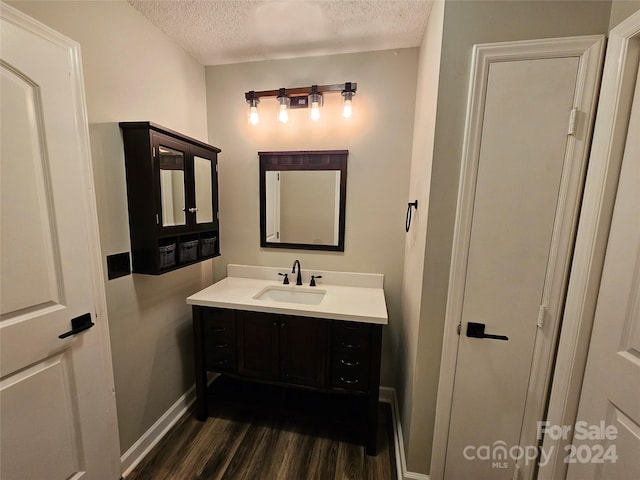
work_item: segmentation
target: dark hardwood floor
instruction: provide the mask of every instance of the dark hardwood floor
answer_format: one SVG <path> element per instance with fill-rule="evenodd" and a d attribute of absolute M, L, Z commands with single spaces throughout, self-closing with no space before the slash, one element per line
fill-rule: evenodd
<path fill-rule="evenodd" d="M 193 412 L 188 412 L 134 470 L 127 476 L 125 480 L 160 479 L 235 480 L 392 480 L 396 474 L 391 407 L 380 402 L 378 420 L 378 455 L 367 457 L 360 432 L 347 421 L 357 415 L 358 406 L 343 404 L 342 398 L 264 386 L 243 384 L 221 394 L 219 390 L 211 389 L 209 405 L 210 416 L 205 423 L 196 420 Z M 337 409 L 345 415 L 334 415 Z"/>

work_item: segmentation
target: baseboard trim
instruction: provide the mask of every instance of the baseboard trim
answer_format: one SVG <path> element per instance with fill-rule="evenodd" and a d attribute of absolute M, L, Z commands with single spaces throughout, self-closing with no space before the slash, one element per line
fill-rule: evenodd
<path fill-rule="evenodd" d="M 404 448 L 404 442 L 397 398 L 396 390 L 392 387 L 387 387 L 381 386 L 380 391 L 379 398 L 381 402 L 389 403 L 391 406 L 394 435 L 394 447 L 396 463 L 396 472 L 398 480 L 429 480 L 429 476 L 424 474 L 408 471 Z"/>
<path fill-rule="evenodd" d="M 122 478 L 126 478 L 131 472 L 160 441 L 187 411 L 196 398 L 195 387 L 192 387 L 175 402 L 122 456 L 121 455 L 122 473 Z"/>

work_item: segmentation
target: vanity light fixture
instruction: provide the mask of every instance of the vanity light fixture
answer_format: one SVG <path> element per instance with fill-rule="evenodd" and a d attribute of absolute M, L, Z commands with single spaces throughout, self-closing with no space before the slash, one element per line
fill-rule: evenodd
<path fill-rule="evenodd" d="M 314 85 L 307 87 L 281 88 L 277 90 L 251 91 L 245 93 L 245 98 L 249 106 L 249 123 L 256 126 L 259 122 L 258 105 L 262 97 L 275 97 L 279 103 L 278 120 L 282 123 L 288 123 L 290 109 L 309 108 L 309 118 L 316 123 L 320 118 L 320 110 L 323 104 L 324 95 L 328 93 L 340 93 L 343 97 L 343 107 L 342 116 L 346 119 L 351 118 L 353 113 L 352 101 L 357 89 L 357 82 L 347 82 L 343 84 L 321 85 Z"/>

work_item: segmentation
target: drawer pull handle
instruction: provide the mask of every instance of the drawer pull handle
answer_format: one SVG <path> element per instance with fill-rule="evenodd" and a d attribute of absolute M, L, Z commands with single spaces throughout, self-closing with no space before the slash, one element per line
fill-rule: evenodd
<path fill-rule="evenodd" d="M 362 326 L 360 325 L 344 324 L 343 327 L 347 329 L 354 330 L 358 330 L 362 329 Z"/>
<path fill-rule="evenodd" d="M 229 345 L 226 343 L 222 344 L 216 344 L 215 347 L 218 348 L 227 348 Z"/>
<path fill-rule="evenodd" d="M 223 365 L 227 363 L 227 360 L 218 360 L 213 362 L 215 366 L 216 365 Z"/>
<path fill-rule="evenodd" d="M 345 377 L 340 377 L 340 380 L 344 383 L 352 385 L 359 383 L 359 381 L 358 379 L 350 380 L 343 378 Z"/>
<path fill-rule="evenodd" d="M 217 333 L 221 333 L 227 330 L 225 329 L 227 328 L 222 327 L 215 327 L 213 330 L 213 332 Z"/>
<path fill-rule="evenodd" d="M 361 363 L 358 361 L 354 361 L 352 362 L 341 359 L 340 362 L 344 365 L 351 367 L 353 366 L 357 366 Z"/>
<path fill-rule="evenodd" d="M 359 349 L 360 347 L 360 345 L 358 344 L 351 344 L 343 342 L 341 342 L 342 346 L 349 349 Z"/>

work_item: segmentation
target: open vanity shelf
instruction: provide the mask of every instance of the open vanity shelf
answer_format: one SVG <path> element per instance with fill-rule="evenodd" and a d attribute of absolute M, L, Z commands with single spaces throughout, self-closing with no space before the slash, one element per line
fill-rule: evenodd
<path fill-rule="evenodd" d="M 123 122 L 119 124 L 123 134 L 126 170 L 133 272 L 147 274 L 161 274 L 220 255 L 218 209 L 217 154 L 222 150 L 150 122 Z"/>

